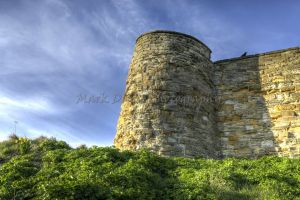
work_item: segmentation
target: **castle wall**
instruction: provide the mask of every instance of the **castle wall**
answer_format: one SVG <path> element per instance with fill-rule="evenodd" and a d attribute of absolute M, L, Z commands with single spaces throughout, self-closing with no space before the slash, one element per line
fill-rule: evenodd
<path fill-rule="evenodd" d="M 140 36 L 137 40 L 128 76 L 114 143 L 116 147 L 122 150 L 134 150 L 142 148 L 147 148 L 166 156 L 184 156 L 191 157 L 196 156 L 219 157 L 249 157 L 253 158 L 271 154 L 292 157 L 300 156 L 300 47 L 260 54 L 218 61 L 213 64 L 210 60 L 211 50 L 204 44 L 192 36 L 170 31 L 154 31 Z"/>
<path fill-rule="evenodd" d="M 190 36 L 174 32 L 164 31 L 157 31 L 155 32 L 147 33 L 138 38 L 135 48 L 126 85 L 126 89 L 122 104 L 120 117 L 118 122 L 117 133 L 114 143 L 117 148 L 134 150 L 145 147 L 153 150 L 163 155 L 172 156 L 207 156 L 214 157 L 218 153 L 219 139 L 216 127 L 216 120 L 214 103 L 212 103 L 214 88 L 212 80 L 213 72 L 213 64 L 210 60 L 210 56 L 211 50 L 198 40 Z"/>
<path fill-rule="evenodd" d="M 220 61 L 215 63 L 215 75 L 214 80 L 220 102 L 218 108 L 218 126 L 221 134 L 222 146 L 222 151 L 224 156 L 231 156 L 254 157 L 270 154 L 293 157 L 300 155 L 300 55 L 300 47 L 291 49 L 268 53 L 242 58 Z"/>

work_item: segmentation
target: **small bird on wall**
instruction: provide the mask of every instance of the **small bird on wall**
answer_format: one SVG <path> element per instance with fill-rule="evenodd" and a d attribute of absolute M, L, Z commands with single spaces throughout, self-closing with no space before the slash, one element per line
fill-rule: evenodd
<path fill-rule="evenodd" d="M 239 57 L 243 57 L 247 56 L 247 52 L 245 52 Z"/>

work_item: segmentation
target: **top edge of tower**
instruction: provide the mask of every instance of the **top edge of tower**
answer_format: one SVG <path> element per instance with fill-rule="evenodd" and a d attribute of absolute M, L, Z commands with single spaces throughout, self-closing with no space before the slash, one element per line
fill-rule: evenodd
<path fill-rule="evenodd" d="M 152 34 L 165 33 L 177 35 L 180 35 L 194 40 L 198 42 L 202 45 L 205 46 L 210 53 L 212 52 L 210 48 L 205 44 L 201 41 L 195 37 L 187 34 L 174 31 L 166 30 L 153 30 L 155 31 L 151 31 L 143 33 L 136 39 L 136 42 L 142 37 L 146 35 Z"/>

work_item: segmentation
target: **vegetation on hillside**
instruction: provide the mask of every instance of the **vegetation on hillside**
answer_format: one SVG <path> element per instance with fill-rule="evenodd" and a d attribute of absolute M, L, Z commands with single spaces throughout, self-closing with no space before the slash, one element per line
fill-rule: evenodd
<path fill-rule="evenodd" d="M 42 137 L 34 140 L 30 140 L 26 138 L 19 138 L 14 135 L 8 140 L 0 143 L 0 200 L 43 199 L 49 200 L 62 199 L 86 200 L 115 199 L 191 199 L 279 199 L 300 199 L 300 159 L 294 159 L 274 157 L 266 157 L 256 160 L 230 158 L 222 160 L 217 160 L 200 158 L 196 159 L 182 158 L 164 158 L 145 150 L 135 152 L 125 151 L 121 152 L 112 147 L 93 147 L 89 148 L 82 146 L 74 149 L 64 142 L 55 139 Z"/>

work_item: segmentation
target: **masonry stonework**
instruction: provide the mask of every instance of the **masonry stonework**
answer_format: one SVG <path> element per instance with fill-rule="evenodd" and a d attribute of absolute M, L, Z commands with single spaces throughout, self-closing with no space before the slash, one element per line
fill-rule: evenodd
<path fill-rule="evenodd" d="M 210 58 L 211 50 L 199 40 L 189 35 L 170 31 L 155 31 L 141 35 L 137 40 L 128 76 L 114 143 L 116 147 L 122 150 L 136 150 L 142 148 L 147 148 L 166 156 L 178 156 L 193 157 L 197 156 L 214 157 L 256 157 L 272 154 L 281 156 L 296 157 L 300 155 L 300 47 L 260 54 L 212 62 Z"/>

